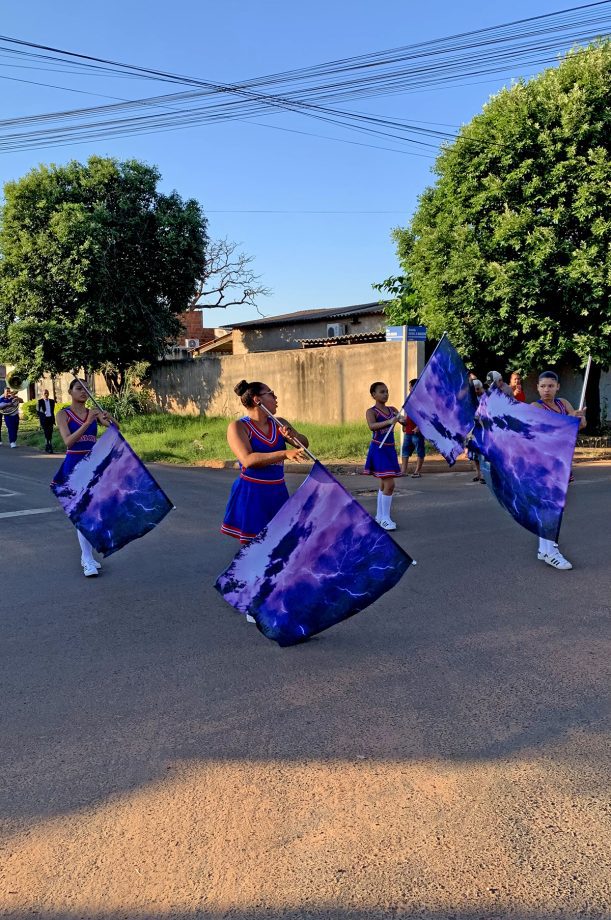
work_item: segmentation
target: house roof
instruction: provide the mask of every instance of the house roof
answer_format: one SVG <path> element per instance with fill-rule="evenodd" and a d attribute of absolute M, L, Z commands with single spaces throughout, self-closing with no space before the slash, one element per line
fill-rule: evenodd
<path fill-rule="evenodd" d="M 366 333 L 347 334 L 339 336 L 325 338 L 305 339 L 298 340 L 303 348 L 325 347 L 341 345 L 356 344 L 362 344 L 374 342 L 386 342 L 385 332 L 370 332 Z"/>
<path fill-rule="evenodd" d="M 223 328 L 239 329 L 267 327 L 292 323 L 304 323 L 314 320 L 334 319 L 353 316 L 382 314 L 384 310 L 384 305 L 378 301 L 375 302 L 339 308 L 327 308 L 299 311 L 275 316 L 265 317 L 242 323 L 236 323 Z"/>
<path fill-rule="evenodd" d="M 217 337 L 211 341 L 205 342 L 199 346 L 191 350 L 190 353 L 194 358 L 205 353 L 211 352 L 232 353 L 233 349 L 233 339 L 231 330 L 224 335 Z"/>

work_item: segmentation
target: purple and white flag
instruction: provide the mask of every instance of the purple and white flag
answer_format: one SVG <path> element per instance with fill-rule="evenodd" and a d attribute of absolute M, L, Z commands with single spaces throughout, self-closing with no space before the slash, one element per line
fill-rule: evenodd
<path fill-rule="evenodd" d="M 249 544 L 239 551 L 230 565 L 218 578 L 215 586 L 227 602 L 241 612 L 252 614 L 261 633 L 283 646 L 295 644 L 363 610 L 397 583 L 413 561 L 337 480 L 317 461 L 307 479 L 282 507 L 263 531 Z"/>
<path fill-rule="evenodd" d="M 487 480 L 497 500 L 521 526 L 543 538 L 557 541 L 566 500 L 572 460 L 579 428 L 579 418 L 543 410 L 535 405 L 515 401 L 494 387 L 479 401 L 478 420 L 473 433 L 475 444 L 490 465 Z"/>
<path fill-rule="evenodd" d="M 432 442 L 451 466 L 465 449 L 466 438 L 473 427 L 477 402 L 469 382 L 468 372 L 458 353 L 444 334 L 403 406 L 403 412 L 417 425 L 424 437 Z"/>
<path fill-rule="evenodd" d="M 83 534 L 96 550 L 105 556 L 110 555 L 155 527 L 174 506 L 116 427 L 111 426 L 98 440 L 91 451 L 73 467 L 64 463 L 57 473 L 51 486 L 63 509 L 77 529 Z"/>

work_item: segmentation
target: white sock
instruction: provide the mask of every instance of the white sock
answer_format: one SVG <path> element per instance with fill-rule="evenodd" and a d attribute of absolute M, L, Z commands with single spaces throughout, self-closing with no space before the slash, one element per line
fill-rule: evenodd
<path fill-rule="evenodd" d="M 77 534 L 79 542 L 81 549 L 81 554 L 83 561 L 85 564 L 94 562 L 93 553 L 93 547 L 80 531 L 77 530 Z"/>
<path fill-rule="evenodd" d="M 553 541 L 542 538 L 539 538 L 539 553 L 550 555 L 555 551 L 555 545 Z"/>
<path fill-rule="evenodd" d="M 391 512 L 392 495 L 385 495 L 381 493 L 381 501 L 382 519 L 388 521 L 392 520 L 390 516 Z"/>
<path fill-rule="evenodd" d="M 383 519 L 382 508 L 382 500 L 383 494 L 381 490 L 378 490 L 377 497 L 377 503 L 376 518 L 379 520 Z"/>

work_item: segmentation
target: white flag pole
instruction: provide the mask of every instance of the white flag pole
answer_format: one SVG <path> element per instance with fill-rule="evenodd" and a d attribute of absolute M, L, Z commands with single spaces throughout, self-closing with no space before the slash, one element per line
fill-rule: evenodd
<path fill-rule="evenodd" d="M 586 390 L 592 361 L 591 355 L 589 354 L 585 370 L 584 375 L 582 390 L 578 408 L 581 410 L 585 407 Z"/>
<path fill-rule="evenodd" d="M 308 455 L 309 458 L 314 462 L 318 462 L 318 458 L 314 454 L 310 452 L 308 448 L 300 442 L 297 438 L 292 438 L 293 442 Z M 261 403 L 257 405 L 266 413 L 268 417 L 274 420 L 279 427 L 282 427 L 282 423 Z"/>
<path fill-rule="evenodd" d="M 379 444 L 379 448 L 383 447 L 391 432 L 394 432 L 394 426 L 399 422 L 399 416 L 394 418 L 391 425 L 389 421 L 388 429 L 383 439 Z"/>
<path fill-rule="evenodd" d="M 89 398 L 100 411 L 109 414 L 103 408 L 97 401 L 95 397 L 89 389 L 86 383 L 83 379 L 79 377 L 76 371 L 72 370 L 71 372 L 74 379 L 79 382 L 87 394 Z"/>
<path fill-rule="evenodd" d="M 383 447 L 391 432 L 394 431 L 394 426 L 398 423 L 400 414 L 403 410 L 407 397 L 407 395 L 404 400 L 398 417 L 394 421 L 392 425 L 386 433 L 383 439 L 379 444 L 379 448 Z M 432 358 L 439 347 L 443 339 L 447 336 L 447 332 L 445 330 L 442 336 L 437 345 L 427 364 L 432 360 Z"/>

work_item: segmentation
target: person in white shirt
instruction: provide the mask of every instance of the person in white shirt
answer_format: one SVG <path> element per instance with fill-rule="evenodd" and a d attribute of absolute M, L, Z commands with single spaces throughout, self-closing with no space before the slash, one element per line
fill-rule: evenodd
<path fill-rule="evenodd" d="M 55 400 L 49 398 L 49 391 L 45 389 L 42 397 L 38 401 L 37 408 L 40 424 L 45 436 L 45 452 L 49 453 L 53 453 L 52 440 L 53 428 L 55 424 Z"/>

